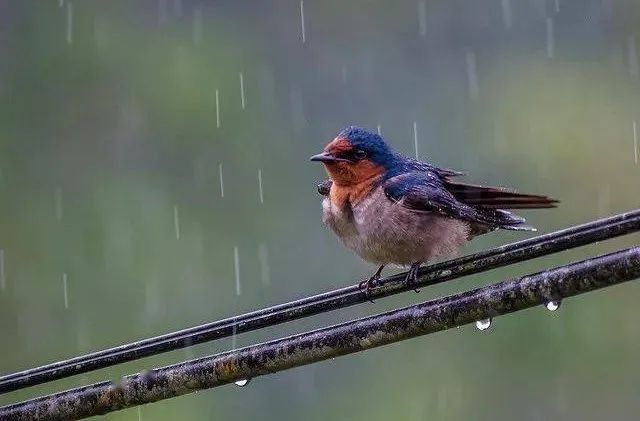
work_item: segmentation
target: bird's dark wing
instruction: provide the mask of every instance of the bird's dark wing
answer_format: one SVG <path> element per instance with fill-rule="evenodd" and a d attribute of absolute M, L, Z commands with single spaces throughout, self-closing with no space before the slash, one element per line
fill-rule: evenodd
<path fill-rule="evenodd" d="M 385 195 L 391 200 L 395 202 L 399 202 L 408 209 L 420 212 L 433 212 L 438 213 L 444 216 L 466 220 L 473 217 L 474 213 L 473 209 L 456 200 L 443 186 L 439 178 L 424 172 L 411 172 L 392 177 L 383 184 Z"/>
<path fill-rule="evenodd" d="M 332 185 L 332 181 L 330 179 L 326 179 L 321 182 L 317 185 L 317 190 L 320 195 L 324 196 L 328 196 Z"/>
<path fill-rule="evenodd" d="M 488 209 L 477 207 L 461 202 L 450 192 L 446 189 L 441 179 L 428 172 L 411 172 L 398 175 L 387 180 L 383 185 L 386 196 L 391 200 L 412 211 L 419 212 L 433 212 L 445 217 L 458 219 L 468 222 L 474 225 L 478 224 L 486 226 L 489 230 L 493 228 L 501 228 L 515 230 L 530 230 L 531 227 L 524 225 L 524 219 L 507 211 L 496 209 Z"/>

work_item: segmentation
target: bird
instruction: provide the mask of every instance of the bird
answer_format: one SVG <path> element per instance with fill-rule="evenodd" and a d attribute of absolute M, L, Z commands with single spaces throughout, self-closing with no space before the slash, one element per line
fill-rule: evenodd
<path fill-rule="evenodd" d="M 328 177 L 317 186 L 318 193 L 322 196 L 322 222 L 333 231 L 346 247 L 352 250 L 364 260 L 378 265 L 377 271 L 358 284 L 368 297 L 380 278 L 384 267 L 392 264 L 409 268 L 405 280 L 408 286 L 415 286 L 421 265 L 442 257 L 456 254 L 462 246 L 475 237 L 499 229 L 519 231 L 536 231 L 522 218 L 506 209 L 554 208 L 558 201 L 547 196 L 518 193 L 510 189 L 465 183 L 457 180 L 464 173 L 407 157 L 395 152 L 379 134 L 356 126 L 351 126 L 342 130 L 325 147 L 323 151 L 309 159 L 323 164 Z"/>

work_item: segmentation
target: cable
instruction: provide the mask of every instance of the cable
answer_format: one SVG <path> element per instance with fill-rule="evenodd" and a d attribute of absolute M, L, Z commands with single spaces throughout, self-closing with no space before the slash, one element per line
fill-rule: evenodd
<path fill-rule="evenodd" d="M 241 380 L 247 381 L 252 378 L 368 349 L 502 315 L 628 281 L 640 277 L 640 247 L 635 247 L 522 277 L 508 280 L 454 295 L 313 331 L 173 365 L 125 377 L 118 383 L 108 381 L 94 384 L 0 408 L 0 419 L 9 421 L 32 419 L 45 420 L 78 419 L 107 413 Z"/>
<path fill-rule="evenodd" d="M 405 274 L 400 274 L 381 279 L 368 297 L 355 285 L 209 323 L 57 362 L 0 377 L 0 394 L 122 363 L 230 336 L 235 334 L 254 330 L 365 302 L 369 299 L 379 298 L 399 293 L 418 287 L 423 287 L 519 262 L 631 233 L 640 230 L 640 209 L 554 232 L 421 268 L 416 283 L 408 287 L 404 282 Z"/>

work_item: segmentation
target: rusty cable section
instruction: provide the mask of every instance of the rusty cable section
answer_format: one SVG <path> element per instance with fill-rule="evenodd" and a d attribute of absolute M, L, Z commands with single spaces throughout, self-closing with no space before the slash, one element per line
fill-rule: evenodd
<path fill-rule="evenodd" d="M 126 362 L 258 329 L 365 302 L 369 299 L 356 285 L 346 287 L 233 317 L 154 337 L 7 375 L 0 377 L 0 394 Z M 416 286 L 423 287 L 440 283 L 454 279 L 596 242 L 640 231 L 640 210 L 635 210 L 554 232 L 421 268 Z M 371 291 L 371 299 L 384 297 L 414 289 L 404 283 L 405 273 L 380 279 L 378 287 Z"/>
<path fill-rule="evenodd" d="M 124 377 L 119 383 L 103 382 L 7 406 L 0 408 L 0 420 L 55 420 L 78 419 L 111 412 L 222 385 L 242 379 L 248 379 L 348 354 L 506 314 L 632 280 L 640 277 L 640 246 L 517 278 L 380 314 L 240 349 Z"/>

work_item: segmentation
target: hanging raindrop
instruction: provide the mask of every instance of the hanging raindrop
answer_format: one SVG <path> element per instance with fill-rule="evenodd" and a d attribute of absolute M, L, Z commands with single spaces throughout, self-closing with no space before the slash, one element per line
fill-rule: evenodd
<path fill-rule="evenodd" d="M 247 385 L 252 380 L 248 378 L 249 379 L 241 379 L 234 382 L 235 385 L 241 387 L 243 387 Z"/>
<path fill-rule="evenodd" d="M 561 301 L 559 300 L 552 300 L 545 303 L 545 305 L 546 309 L 550 311 L 555 311 L 560 307 Z"/>
<path fill-rule="evenodd" d="M 491 326 L 492 320 L 491 318 L 486 318 L 488 319 L 482 319 L 475 322 L 477 330 L 483 331 L 487 329 Z"/>

